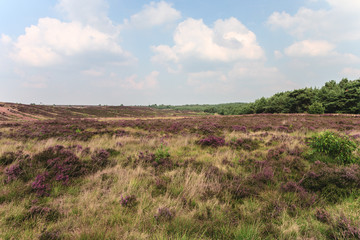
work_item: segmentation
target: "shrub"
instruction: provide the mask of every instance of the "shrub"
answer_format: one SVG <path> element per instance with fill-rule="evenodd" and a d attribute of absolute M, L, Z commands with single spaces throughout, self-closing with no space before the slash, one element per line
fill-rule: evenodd
<path fill-rule="evenodd" d="M 18 178 L 23 172 L 23 171 L 19 165 L 20 164 L 14 164 L 5 169 L 5 175 L 7 176 L 7 180 L 6 178 L 5 182 L 8 183 Z"/>
<path fill-rule="evenodd" d="M 171 210 L 170 209 L 166 207 L 161 207 L 163 208 L 159 208 L 155 216 L 154 216 L 156 220 L 156 221 L 160 222 L 158 221 L 171 221 L 175 216 L 175 211 Z"/>
<path fill-rule="evenodd" d="M 15 161 L 17 158 L 16 154 L 13 152 L 5 152 L 0 158 L 0 165 L 8 165 Z"/>
<path fill-rule="evenodd" d="M 253 180 L 257 182 L 266 183 L 273 181 L 274 173 L 274 171 L 272 167 L 271 166 L 267 166 L 264 168 L 258 173 L 252 175 Z"/>
<path fill-rule="evenodd" d="M 242 139 L 232 139 L 230 143 L 230 146 L 237 149 L 242 149 L 246 150 L 251 151 L 258 149 L 260 146 L 260 144 L 258 140 L 254 140 L 250 138 L 246 138 Z"/>
<path fill-rule="evenodd" d="M 337 221 L 335 225 L 336 232 L 339 232 L 341 237 L 342 237 L 345 239 L 360 239 L 360 228 L 358 224 L 356 225 L 353 221 L 349 219 L 343 214 L 341 214 Z"/>
<path fill-rule="evenodd" d="M 317 161 L 311 168 L 313 169 L 305 174 L 299 183 L 302 187 L 309 191 L 314 192 L 319 192 L 325 201 L 335 203 L 349 196 L 353 193 L 356 193 L 360 187 L 360 169 L 358 165 L 351 165 L 348 167 L 341 166 L 341 167 L 334 166 L 332 167 L 328 166 L 324 163 Z"/>
<path fill-rule="evenodd" d="M 215 147 L 223 146 L 225 145 L 225 141 L 224 138 L 214 136 L 210 136 L 208 137 L 197 141 L 197 145 L 198 144 L 202 146 L 206 146 Z"/>
<path fill-rule="evenodd" d="M 315 101 L 314 103 L 310 105 L 308 109 L 308 113 L 313 114 L 323 114 L 325 110 L 325 108 L 322 104 L 322 103 Z"/>
<path fill-rule="evenodd" d="M 48 181 L 49 174 L 46 172 L 42 173 L 44 174 L 39 174 L 36 178 L 32 185 L 31 185 L 33 189 L 39 197 L 46 196 L 48 196 L 51 188 L 50 189 L 50 184 L 47 183 Z"/>
<path fill-rule="evenodd" d="M 60 236 L 60 232 L 56 231 L 48 231 L 45 229 L 41 234 L 39 237 L 39 240 L 54 240 L 63 239 Z"/>
<path fill-rule="evenodd" d="M 120 204 L 124 207 L 132 208 L 132 207 L 136 206 L 137 202 L 137 200 L 135 195 L 129 195 L 125 197 L 121 197 Z"/>
<path fill-rule="evenodd" d="M 93 167 L 97 170 L 98 168 L 102 168 L 106 167 L 109 163 L 109 160 L 110 154 L 107 150 L 101 149 L 94 152 L 91 157 L 93 165 L 94 165 Z"/>
<path fill-rule="evenodd" d="M 46 221 L 51 222 L 56 222 L 60 216 L 60 214 L 58 210 L 52 209 L 48 207 L 44 207 L 38 206 L 35 205 L 30 208 L 27 214 L 27 217 L 30 218 L 40 217 L 44 217 Z"/>
<path fill-rule="evenodd" d="M 343 164 L 355 163 L 356 159 L 353 155 L 353 151 L 357 148 L 356 143 L 352 141 L 346 136 L 341 136 L 335 133 L 328 131 L 326 131 L 314 136 L 310 140 L 310 146 L 317 152 L 324 153 L 334 159 L 336 163 Z"/>
<path fill-rule="evenodd" d="M 330 224 L 332 223 L 332 219 L 330 215 L 326 210 L 322 209 L 317 209 L 316 213 L 315 214 L 316 219 L 321 222 L 323 223 Z"/>
<path fill-rule="evenodd" d="M 155 155 L 155 160 L 158 164 L 161 160 L 168 159 L 170 156 L 169 149 L 168 147 L 164 147 L 164 146 L 162 143 L 161 146 L 156 150 Z"/>

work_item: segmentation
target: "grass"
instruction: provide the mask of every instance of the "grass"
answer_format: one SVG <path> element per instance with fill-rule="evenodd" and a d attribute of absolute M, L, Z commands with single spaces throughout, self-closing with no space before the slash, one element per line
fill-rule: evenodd
<path fill-rule="evenodd" d="M 109 134 L 96 134 L 88 139 L 77 139 L 75 135 L 33 139 L 24 139 L 19 135 L 10 135 L 8 127 L 0 128 L 3 134 L 0 140 L 0 158 L 7 152 L 22 153 L 10 164 L 0 166 L 0 239 L 308 239 L 349 238 L 358 239 L 357 230 L 360 220 L 358 214 L 360 207 L 360 170 L 358 164 L 343 166 L 332 163 L 317 163 L 323 158 L 313 155 L 309 156 L 310 146 L 305 142 L 314 132 L 304 128 L 295 128 L 290 132 L 278 131 L 276 127 L 266 130 L 233 131 L 225 126 L 218 127 L 215 133 L 210 133 L 226 140 L 224 146 L 200 146 L 197 141 L 210 136 L 200 126 L 206 126 L 208 118 L 192 118 L 198 125 L 180 132 L 168 133 L 164 130 L 150 129 L 142 125 L 126 126 L 115 126 L 115 121 L 107 121 Z M 76 156 L 87 170 L 81 175 L 73 175 L 67 185 L 54 179 L 49 182 L 51 189 L 47 196 L 38 196 L 31 188 L 35 175 L 47 170 L 55 171 L 34 162 L 34 156 L 56 145 L 61 145 Z M 313 176 L 326 173 L 335 181 L 351 181 L 346 193 L 332 202 L 321 192 L 329 186 L 320 186 L 313 184 L 320 181 Z M 22 164 L 23 160 L 36 163 L 30 169 L 24 167 L 23 171 L 32 171 L 30 180 L 23 180 L 20 175 L 8 182 L 8 169 L 11 165 Z M 102 148 L 109 153 L 104 165 L 92 161 Z M 318 209 L 322 209 L 330 215 L 333 222 L 320 222 L 316 216 Z M 169 126 L 169 119 L 151 119 L 152 123 L 165 129 Z M 128 196 L 134 196 L 134 204 L 121 204 L 121 200 Z M 84 131 L 97 131 L 97 126 L 87 126 Z M 239 140 L 252 146 L 230 144 Z M 332 122 L 331 129 L 342 134 Z M 21 129 L 21 125 L 13 127 L 12 133 Z M 122 129 L 126 134 L 116 135 Z M 330 191 L 339 191 L 337 185 Z M 285 124 L 292 119 L 282 119 Z M 28 161 L 23 159 L 25 155 L 29 155 Z M 353 153 L 358 158 L 358 151 Z M 345 175 L 337 174 L 342 171 Z"/>

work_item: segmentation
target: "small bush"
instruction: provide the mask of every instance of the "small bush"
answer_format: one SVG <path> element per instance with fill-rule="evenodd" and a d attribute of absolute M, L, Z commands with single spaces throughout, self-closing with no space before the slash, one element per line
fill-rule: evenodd
<path fill-rule="evenodd" d="M 161 146 L 156 150 L 155 155 L 155 161 L 159 163 L 161 160 L 168 159 L 170 157 L 169 148 L 167 147 L 163 147 L 165 146 L 161 144 Z"/>
<path fill-rule="evenodd" d="M 354 193 L 358 191 L 360 187 L 360 169 L 358 165 L 342 166 L 329 166 L 326 164 L 318 161 L 311 167 L 311 171 L 307 172 L 303 177 L 299 183 L 302 187 L 308 191 L 312 192 L 316 192 L 320 194 L 325 201 L 329 202 L 334 203 L 338 202 Z"/>
<path fill-rule="evenodd" d="M 137 205 L 137 200 L 135 195 L 129 195 L 125 197 L 121 197 L 120 204 L 124 207 L 132 208 L 133 207 Z"/>
<path fill-rule="evenodd" d="M 100 169 L 98 168 L 103 168 L 107 166 L 109 164 L 109 160 L 110 154 L 107 150 L 101 149 L 94 152 L 91 157 L 93 166 L 95 169 L 96 170 Z"/>
<path fill-rule="evenodd" d="M 44 230 L 39 237 L 39 240 L 56 240 L 63 239 L 60 236 L 60 232 L 56 231 L 50 231 Z"/>
<path fill-rule="evenodd" d="M 0 165 L 8 165 L 15 161 L 17 159 L 17 155 L 13 152 L 5 152 L 0 158 Z"/>
<path fill-rule="evenodd" d="M 156 220 L 156 221 L 160 222 L 161 221 L 171 221 L 175 216 L 175 212 L 166 207 L 161 207 L 163 208 L 159 208 L 155 216 L 154 216 Z"/>
<path fill-rule="evenodd" d="M 14 180 L 18 178 L 23 172 L 23 171 L 19 164 L 13 164 L 5 169 L 5 174 L 7 177 L 8 178 L 4 181 L 7 183 L 9 183 Z"/>
<path fill-rule="evenodd" d="M 27 214 L 28 219 L 29 218 L 44 217 L 47 222 L 56 222 L 60 216 L 60 214 L 58 210 L 52 209 L 48 207 L 44 207 L 38 206 L 35 205 L 30 208 Z"/>
<path fill-rule="evenodd" d="M 346 164 L 355 163 L 356 161 L 353 155 L 353 151 L 357 148 L 356 143 L 352 141 L 347 137 L 338 135 L 338 134 L 328 131 L 326 131 L 314 136 L 310 140 L 310 146 L 316 151 L 328 155 L 334 159 L 336 163 L 342 164 Z"/>
<path fill-rule="evenodd" d="M 325 110 L 325 107 L 321 104 L 323 103 L 318 102 L 314 102 L 314 103 L 310 105 L 308 109 L 308 113 L 313 114 L 323 114 Z"/>
<path fill-rule="evenodd" d="M 46 196 L 48 196 L 51 189 L 50 184 L 46 183 L 48 182 L 49 174 L 48 172 L 44 172 L 43 174 L 39 174 L 36 178 L 34 182 L 31 184 L 32 188 L 36 193 L 39 197 Z"/>
<path fill-rule="evenodd" d="M 258 140 L 254 140 L 250 138 L 246 138 L 242 139 L 232 139 L 230 143 L 230 146 L 237 149 L 243 149 L 248 151 L 252 151 L 257 149 L 260 147 L 260 143 Z"/>
<path fill-rule="evenodd" d="M 223 146 L 225 145 L 225 141 L 224 138 L 214 136 L 210 136 L 208 137 L 197 141 L 197 145 L 198 144 L 202 146 L 217 147 Z"/>
<path fill-rule="evenodd" d="M 316 219 L 319 221 L 323 223 L 330 224 L 332 223 L 332 219 L 331 216 L 326 210 L 322 209 L 317 209 L 316 213 L 315 214 Z"/>
<path fill-rule="evenodd" d="M 347 218 L 344 214 L 341 214 L 339 218 L 337 220 L 335 226 L 336 232 L 340 233 L 340 236 L 344 238 L 345 239 L 360 239 L 360 229 L 359 225 L 354 223 L 351 219 Z"/>

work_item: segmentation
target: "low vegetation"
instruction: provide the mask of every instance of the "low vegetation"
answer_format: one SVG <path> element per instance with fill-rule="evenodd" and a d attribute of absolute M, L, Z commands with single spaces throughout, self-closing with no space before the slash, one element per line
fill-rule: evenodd
<path fill-rule="evenodd" d="M 54 119 L 28 122 L 18 121 L 0 121 L 0 239 L 360 239 L 360 162 L 359 158 L 360 116 L 294 114 L 290 115 L 260 114 L 239 116 L 193 116 L 141 119 Z"/>

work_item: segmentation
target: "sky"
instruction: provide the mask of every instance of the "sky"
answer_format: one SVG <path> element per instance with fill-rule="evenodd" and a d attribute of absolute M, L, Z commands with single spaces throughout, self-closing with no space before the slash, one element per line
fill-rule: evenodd
<path fill-rule="evenodd" d="M 153 1 L 135 0 L 0 0 L 0 101 L 5 102 L 45 104 L 134 105 L 167 104 L 211 104 L 233 102 L 250 102 L 262 97 L 269 97 L 278 92 L 308 87 L 320 87 L 330 80 L 340 81 L 343 77 L 351 80 L 360 78 L 360 0 L 221 0 L 189 0 Z"/>

